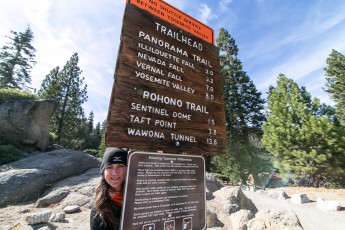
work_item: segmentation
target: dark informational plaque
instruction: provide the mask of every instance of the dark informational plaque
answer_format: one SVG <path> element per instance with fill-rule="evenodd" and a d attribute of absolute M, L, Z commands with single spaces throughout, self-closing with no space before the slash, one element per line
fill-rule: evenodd
<path fill-rule="evenodd" d="M 126 181 L 124 202 L 122 211 L 123 215 L 121 220 L 122 229 L 140 230 L 147 229 L 155 230 L 170 229 L 179 230 L 206 229 L 206 207 L 205 184 L 205 168 L 204 159 L 200 156 L 135 152 L 130 155 L 128 166 L 128 173 Z"/>
<path fill-rule="evenodd" d="M 226 153 L 225 120 L 222 81 L 220 75 L 219 49 L 213 44 L 213 30 L 166 3 L 162 1 L 144 0 L 136 0 L 127 2 L 124 16 L 120 47 L 115 72 L 115 77 L 108 114 L 108 122 L 106 132 L 106 146 L 125 147 L 149 151 L 160 151 L 172 153 L 182 153 L 204 155 L 214 155 Z"/>

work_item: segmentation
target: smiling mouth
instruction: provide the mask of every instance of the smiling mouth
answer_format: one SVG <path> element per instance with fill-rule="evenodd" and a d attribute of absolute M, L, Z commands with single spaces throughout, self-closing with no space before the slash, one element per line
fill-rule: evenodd
<path fill-rule="evenodd" d="M 111 178 L 112 181 L 119 181 L 121 179 L 118 177 L 114 178 Z"/>

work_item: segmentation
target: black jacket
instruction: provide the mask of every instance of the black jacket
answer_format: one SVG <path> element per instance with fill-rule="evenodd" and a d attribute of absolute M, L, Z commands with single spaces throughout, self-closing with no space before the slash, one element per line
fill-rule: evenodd
<path fill-rule="evenodd" d="M 96 208 L 94 206 L 91 210 L 90 219 L 90 230 L 119 230 L 121 225 L 117 224 L 113 226 L 110 226 L 108 227 L 101 224 L 101 220 L 98 212 Z M 119 218 L 120 220 L 120 215 Z"/>

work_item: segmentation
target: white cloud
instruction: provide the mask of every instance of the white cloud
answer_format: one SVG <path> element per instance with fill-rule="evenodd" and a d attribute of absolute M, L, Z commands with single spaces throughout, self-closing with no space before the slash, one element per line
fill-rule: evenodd
<path fill-rule="evenodd" d="M 326 60 L 333 48 L 340 51 L 345 51 L 345 31 L 339 31 L 339 33 L 330 40 L 324 39 L 312 45 L 304 44 L 304 47 L 299 47 L 295 54 L 291 55 L 286 59 L 277 60 L 270 68 L 257 73 L 255 76 L 257 88 L 261 91 L 268 91 L 268 87 L 271 85 L 275 85 L 279 73 L 283 73 L 288 77 L 293 79 L 301 86 L 305 86 L 307 90 L 311 93 L 313 97 L 318 97 L 323 102 L 329 104 L 334 104 L 327 93 L 322 90 L 325 84 L 325 78 L 323 68 L 326 67 Z"/>
<path fill-rule="evenodd" d="M 180 10 L 183 10 L 185 8 L 186 4 L 186 3 L 185 1 L 177 0 L 166 0 L 165 2 L 169 3 L 171 5 Z"/>
<path fill-rule="evenodd" d="M 215 18 L 217 18 L 217 16 L 213 14 L 212 15 L 212 11 L 210 7 L 206 4 L 201 4 L 199 8 L 199 12 L 202 14 L 198 17 L 198 21 L 199 20 L 204 23 L 207 24 L 209 20 L 211 20 Z"/>
<path fill-rule="evenodd" d="M 260 38 L 252 41 L 254 42 L 250 45 L 253 47 L 250 51 L 250 53 L 246 53 L 246 58 L 249 59 L 260 56 L 270 53 L 275 52 L 278 50 L 283 50 L 284 47 L 291 47 L 295 45 L 308 46 L 309 41 L 317 39 L 322 40 L 321 35 L 327 35 L 328 31 L 334 28 L 340 24 L 345 22 L 345 5 L 338 7 L 336 12 L 332 12 L 327 14 L 314 6 L 306 12 L 304 17 L 299 19 L 300 23 L 295 25 L 290 23 L 289 20 L 280 22 L 287 25 L 277 30 L 267 31 L 263 31 L 261 35 L 257 37 Z M 339 31 L 336 33 L 344 34 L 343 31 Z M 329 38 L 332 39 L 338 39 L 336 38 Z M 267 20 L 271 20 L 268 17 Z"/>
<path fill-rule="evenodd" d="M 345 5 L 336 7 L 335 6 L 333 11 L 326 11 L 319 5 L 311 5 L 310 8 L 303 13 L 298 20 L 301 23 L 293 24 L 289 20 L 275 19 L 284 24 L 281 28 L 267 27 L 273 30 L 264 30 L 259 34 L 247 32 L 247 36 L 252 36 L 256 39 L 250 39 L 240 47 L 240 55 L 246 69 L 249 65 L 249 75 L 253 80 L 260 91 L 267 92 L 269 85 L 275 85 L 277 77 L 280 73 L 284 73 L 287 77 L 292 78 L 301 86 L 305 86 L 312 96 L 320 98 L 322 102 L 333 104 L 328 95 L 322 89 L 325 83 L 325 78 L 323 70 L 326 64 L 326 60 L 332 49 L 335 49 L 341 52 L 345 52 L 345 32 L 344 28 L 345 22 Z M 267 21 L 263 21 L 262 24 L 272 25 Z M 300 17 L 296 14 L 294 17 Z M 252 29 L 253 25 L 248 28 Z"/>
<path fill-rule="evenodd" d="M 219 7 L 222 13 L 223 12 L 224 12 L 228 10 L 228 5 L 234 1 L 232 0 L 221 0 L 219 3 Z"/>
<path fill-rule="evenodd" d="M 25 30 L 29 23 L 34 35 L 33 45 L 37 50 L 35 59 L 37 63 L 33 68 L 31 74 L 33 87 L 39 88 L 41 83 L 44 78 L 51 70 L 57 66 L 63 67 L 75 51 L 79 53 L 79 66 L 83 72 L 81 76 L 86 78 L 84 82 L 88 85 L 88 101 L 84 105 L 87 116 L 92 109 L 95 115 L 95 120 L 101 122 L 106 118 L 111 92 L 116 57 L 119 44 L 125 1 L 100 0 L 100 1 L 65 0 L 53 1 L 32 1 L 20 0 L 12 1 L 0 0 L 0 35 L 2 38 L 0 45 L 3 45 L 3 35 L 10 35 L 10 30 L 21 32 Z"/>
<path fill-rule="evenodd" d="M 216 23 L 226 28 L 234 37 L 240 48 L 239 54 L 245 69 L 261 91 L 267 91 L 269 85 L 274 85 L 279 73 L 283 73 L 299 82 L 306 83 L 307 90 L 310 90 L 313 96 L 323 95 L 319 89 L 324 85 L 324 75 L 318 71 L 324 67 L 326 58 L 332 49 L 345 52 L 345 4 L 326 10 L 318 5 L 323 1 L 307 4 L 311 7 L 304 12 L 298 24 L 293 25 L 289 20 L 284 21 L 287 12 L 285 8 L 276 8 L 272 4 L 268 5 L 266 1 L 256 0 L 257 4 L 252 3 L 251 7 L 257 7 L 255 15 L 248 15 L 248 20 L 243 21 L 243 16 L 238 12 L 243 12 L 248 5 L 230 0 L 210 1 L 192 1 L 166 0 L 170 4 L 214 28 Z M 75 51 L 79 53 L 79 66 L 83 71 L 82 75 L 88 85 L 88 91 L 89 101 L 85 104 L 86 114 L 92 109 L 95 114 L 95 120 L 102 122 L 106 117 L 113 81 L 114 68 L 119 45 L 125 0 L 118 1 L 108 0 L 89 1 L 81 0 L 52 0 L 38 1 L 16 0 L 0 0 L 0 46 L 4 44 L 4 35 L 10 35 L 10 30 L 19 31 L 24 31 L 29 23 L 35 35 L 33 45 L 37 49 L 36 58 L 37 63 L 32 70 L 32 77 L 33 85 L 38 88 L 46 74 L 56 66 L 62 67 Z M 258 29 L 265 26 L 275 24 L 281 27 L 270 30 Z M 230 8 L 232 3 L 240 11 L 235 11 Z M 314 73 L 315 75 L 312 80 L 307 81 Z M 292 6 L 286 2 L 283 7 Z M 288 14 L 294 17 L 299 15 Z"/>

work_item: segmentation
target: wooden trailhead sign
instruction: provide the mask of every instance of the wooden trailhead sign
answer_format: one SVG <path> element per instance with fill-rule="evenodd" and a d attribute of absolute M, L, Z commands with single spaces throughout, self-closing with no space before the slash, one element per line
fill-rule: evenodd
<path fill-rule="evenodd" d="M 182 153 L 202 155 L 216 155 L 226 153 L 225 120 L 222 81 L 220 75 L 219 49 L 213 44 L 213 30 L 163 1 L 155 0 L 128 0 L 125 10 L 121 35 L 121 41 L 115 71 L 114 81 L 108 114 L 108 121 L 105 140 L 107 146 L 124 147 L 146 151 L 160 151 L 172 153 Z"/>

